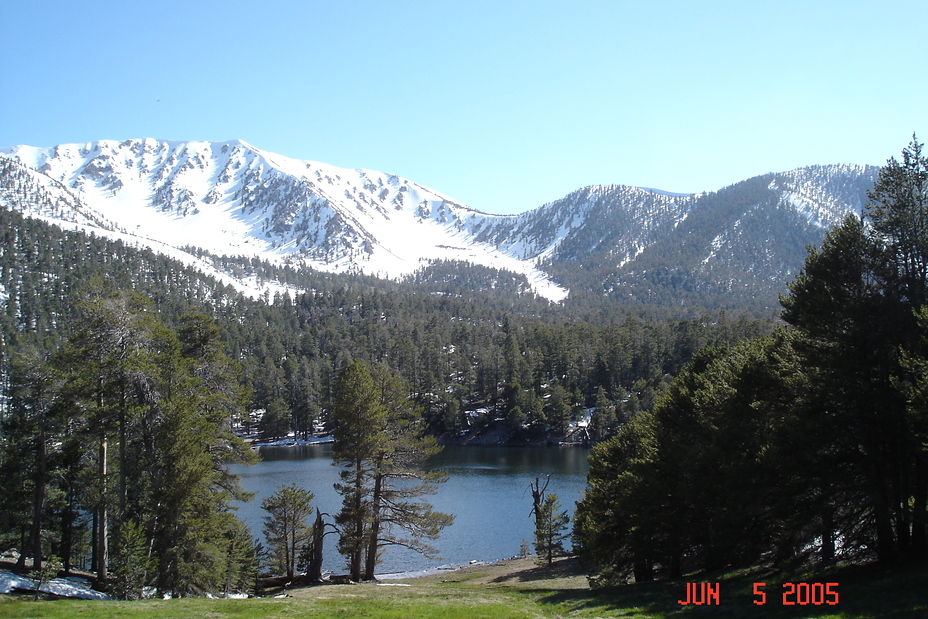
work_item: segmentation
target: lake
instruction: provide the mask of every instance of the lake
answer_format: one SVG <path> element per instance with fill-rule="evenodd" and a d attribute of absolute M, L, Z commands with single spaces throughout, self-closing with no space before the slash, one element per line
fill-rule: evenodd
<path fill-rule="evenodd" d="M 586 484 L 589 450 L 583 448 L 448 447 L 429 461 L 429 466 L 449 471 L 449 481 L 439 485 L 437 493 L 424 498 L 438 510 L 456 515 L 454 524 L 444 529 L 440 538 L 430 544 L 439 550 L 440 558 L 430 559 L 398 547 L 387 547 L 378 568 L 378 574 L 415 572 L 451 565 L 463 565 L 473 561 L 493 561 L 518 555 L 523 541 L 533 544 L 534 529 L 530 485 L 537 478 L 552 477 L 547 492 L 557 494 L 564 509 L 571 513 Z M 239 476 L 244 489 L 258 494 L 252 502 L 240 505 L 239 514 L 255 535 L 263 541 L 261 501 L 280 486 L 295 483 L 314 493 L 313 506 L 333 516 L 340 509 L 340 498 L 333 489 L 339 469 L 332 465 L 331 444 L 260 448 L 261 461 L 252 467 L 232 467 Z M 345 573 L 345 560 L 337 551 L 337 537 L 329 534 L 326 538 L 324 570 Z"/>

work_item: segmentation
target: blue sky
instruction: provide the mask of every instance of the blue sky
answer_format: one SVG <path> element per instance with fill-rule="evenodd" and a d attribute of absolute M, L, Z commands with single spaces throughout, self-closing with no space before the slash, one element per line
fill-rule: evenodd
<path fill-rule="evenodd" d="M 900 152 L 914 133 L 928 137 L 927 1 L 897 0 L 890 2 L 661 0 L 608 2 L 488 1 L 182 1 L 0 1 L 0 147 L 21 144 L 40 146 L 105 139 L 245 140 L 257 147 L 292 157 L 399 174 L 488 213 L 522 212 L 590 184 L 629 184 L 679 192 L 710 191 L 756 175 L 820 163 L 881 163 Z"/>

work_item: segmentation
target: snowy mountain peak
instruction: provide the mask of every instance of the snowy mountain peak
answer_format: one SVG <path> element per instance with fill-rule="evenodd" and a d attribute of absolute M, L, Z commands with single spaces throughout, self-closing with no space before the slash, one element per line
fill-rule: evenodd
<path fill-rule="evenodd" d="M 241 140 L 221 142 L 177 142 L 148 139 L 119 141 L 107 140 L 83 144 L 64 144 L 47 148 L 23 146 L 1 149 L 0 153 L 38 171 L 72 191 L 80 201 L 117 229 L 178 247 L 199 247 L 216 254 L 252 255 L 334 271 L 356 270 L 386 277 L 397 277 L 414 271 L 434 260 L 456 260 L 511 270 L 526 275 L 540 294 L 557 300 L 567 295 L 526 257 L 510 255 L 496 247 L 475 240 L 473 231 L 489 219 L 497 222 L 501 218 L 479 213 L 440 193 L 393 174 L 363 169 L 345 169 L 318 162 L 299 160 L 257 149 Z"/>
<path fill-rule="evenodd" d="M 623 185 L 583 187 L 559 200 L 517 215 L 493 215 L 480 212 L 399 175 L 364 169 L 347 169 L 263 151 L 239 139 L 221 142 L 145 140 L 109 140 L 44 148 L 22 146 L 0 149 L 0 163 L 19 165 L 17 180 L 6 180 L 4 202 L 34 215 L 128 235 L 155 246 L 202 248 L 213 254 L 250 256 L 328 271 L 354 271 L 392 278 L 414 273 L 438 261 L 464 262 L 523 274 L 537 294 L 553 300 L 564 299 L 568 286 L 581 292 L 651 300 L 653 286 L 686 286 L 673 293 L 703 299 L 706 289 L 732 295 L 747 275 L 751 285 L 776 286 L 800 266 L 805 247 L 850 211 L 859 212 L 878 169 L 865 166 L 817 166 L 757 177 L 708 194 L 680 194 Z M 28 194 L 42 191 L 55 194 L 54 200 L 30 200 Z"/>

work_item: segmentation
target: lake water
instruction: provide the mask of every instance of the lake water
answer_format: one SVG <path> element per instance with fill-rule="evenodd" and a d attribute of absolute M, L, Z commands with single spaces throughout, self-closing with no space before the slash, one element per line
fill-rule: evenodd
<path fill-rule="evenodd" d="M 450 472 L 448 481 L 439 485 L 437 493 L 424 498 L 438 510 L 456 515 L 454 524 L 444 529 L 439 539 L 430 544 L 439 550 L 440 558 L 430 559 L 398 547 L 387 548 L 378 567 L 378 574 L 421 571 L 449 565 L 463 565 L 473 561 L 493 561 L 518 555 L 523 541 L 533 544 L 534 527 L 531 515 L 532 499 L 529 484 L 550 475 L 549 493 L 557 493 L 563 508 L 571 514 L 586 484 L 589 450 L 580 448 L 447 447 L 428 464 Z M 240 475 L 243 489 L 258 493 L 252 502 L 240 505 L 239 514 L 263 543 L 261 501 L 280 486 L 295 483 L 315 493 L 313 506 L 333 515 L 340 509 L 340 498 L 333 489 L 339 469 L 332 465 L 330 444 L 289 447 L 260 447 L 261 462 L 251 467 L 234 467 L 233 471 Z M 337 573 L 345 573 L 345 559 L 337 553 L 335 534 L 326 537 L 324 569 Z"/>

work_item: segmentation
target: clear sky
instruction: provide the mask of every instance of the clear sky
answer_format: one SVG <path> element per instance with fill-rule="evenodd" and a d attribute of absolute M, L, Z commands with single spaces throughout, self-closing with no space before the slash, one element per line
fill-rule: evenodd
<path fill-rule="evenodd" d="M 259 148 L 292 157 L 399 174 L 485 212 L 520 213 L 590 184 L 628 184 L 679 192 L 714 190 L 759 174 L 825 163 L 880 163 L 899 154 L 914 133 L 928 137 L 928 0 L 855 1 L 656 0 L 588 1 L 425 0 L 99 1 L 0 0 L 0 146 L 23 144 L 42 146 L 101 139 L 244 140 Z"/>

